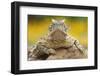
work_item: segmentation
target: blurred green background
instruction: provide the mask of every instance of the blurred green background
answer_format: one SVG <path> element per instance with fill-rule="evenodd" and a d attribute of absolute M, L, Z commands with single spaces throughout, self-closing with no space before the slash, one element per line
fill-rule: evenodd
<path fill-rule="evenodd" d="M 87 48 L 88 42 L 88 17 L 84 17 L 74 16 L 54 16 L 40 15 L 28 15 L 28 46 L 31 46 L 35 44 L 40 38 L 44 36 L 49 32 L 48 28 L 52 22 L 52 19 L 65 19 L 65 23 L 69 28 L 69 30 L 67 31 L 69 35 L 77 39 L 78 41 L 79 39 L 79 41 L 83 46 Z"/>

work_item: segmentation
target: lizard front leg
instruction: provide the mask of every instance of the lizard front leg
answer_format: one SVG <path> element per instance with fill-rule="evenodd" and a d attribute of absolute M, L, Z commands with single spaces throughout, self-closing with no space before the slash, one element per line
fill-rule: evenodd
<path fill-rule="evenodd" d="M 85 56 L 87 56 L 87 52 L 85 48 L 83 48 L 83 46 L 79 44 L 78 40 L 75 40 L 74 43 L 75 46 L 80 52 L 82 54 Z"/>

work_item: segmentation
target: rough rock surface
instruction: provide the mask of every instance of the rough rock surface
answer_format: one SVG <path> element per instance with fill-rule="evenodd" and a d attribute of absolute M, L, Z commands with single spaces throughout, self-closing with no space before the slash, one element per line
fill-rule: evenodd
<path fill-rule="evenodd" d="M 29 60 L 50 60 L 54 59 L 52 60 L 57 59 L 76 59 L 83 58 L 87 58 L 87 50 L 86 50 L 80 45 L 78 41 L 68 36 L 67 35 L 66 40 L 57 40 L 59 41 L 55 40 L 54 41 L 49 39 L 48 40 L 48 36 L 45 38 L 43 38 L 38 41 L 35 47 L 33 47 L 30 51 L 29 56 Z"/>

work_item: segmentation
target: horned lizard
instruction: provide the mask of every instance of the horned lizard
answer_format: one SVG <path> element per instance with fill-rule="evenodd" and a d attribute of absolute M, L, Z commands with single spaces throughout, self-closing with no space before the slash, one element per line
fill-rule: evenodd
<path fill-rule="evenodd" d="M 49 28 L 49 34 L 45 37 L 41 38 L 36 44 L 35 47 L 34 47 L 30 50 L 29 51 L 29 60 L 44 60 L 59 59 L 73 59 L 82 58 L 86 58 L 87 56 L 87 50 L 80 45 L 79 41 L 67 34 L 66 32 L 68 29 L 69 28 L 65 25 L 64 20 L 54 20 L 53 18 L 52 23 Z"/>

